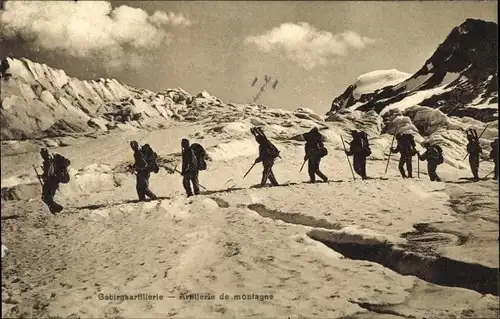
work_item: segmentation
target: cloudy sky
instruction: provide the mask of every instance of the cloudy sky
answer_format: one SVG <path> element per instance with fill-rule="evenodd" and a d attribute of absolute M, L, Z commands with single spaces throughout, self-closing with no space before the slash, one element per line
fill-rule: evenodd
<path fill-rule="evenodd" d="M 417 71 L 453 28 L 470 17 L 497 22 L 497 1 L 382 2 L 330 1 L 293 2 L 151 1 L 16 1 L 4 2 L 0 23 L 0 57 L 10 54 L 15 57 L 25 57 L 66 71 L 69 75 L 85 79 L 104 77 L 112 77 L 130 85 L 157 91 L 179 86 L 194 94 L 204 89 L 227 102 L 251 102 L 266 74 L 280 81 L 275 91 L 269 88 L 261 96 L 258 102 L 273 108 L 294 109 L 298 107 L 308 107 L 318 112 L 327 112 L 334 97 L 340 94 L 362 74 L 375 70 L 394 69 L 410 73 Z M 260 78 L 254 88 L 250 86 L 255 77 Z"/>

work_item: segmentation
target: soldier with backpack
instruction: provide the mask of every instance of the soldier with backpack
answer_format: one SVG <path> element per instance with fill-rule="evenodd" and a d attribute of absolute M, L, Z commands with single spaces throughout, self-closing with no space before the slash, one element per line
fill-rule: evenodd
<path fill-rule="evenodd" d="M 37 172 L 37 177 L 41 179 L 42 185 L 42 198 L 44 202 L 49 208 L 50 212 L 54 214 L 60 212 L 64 207 L 54 201 L 54 197 L 60 183 L 68 183 L 70 179 L 67 167 L 70 165 L 70 161 L 62 155 L 55 153 L 51 156 L 46 148 L 42 148 L 40 153 L 43 160 L 42 169 L 43 173 L 39 176 Z"/>
<path fill-rule="evenodd" d="M 156 159 L 157 155 L 153 151 L 149 145 L 150 144 L 146 144 L 140 149 L 137 141 L 131 141 L 130 145 L 134 153 L 134 164 L 128 167 L 135 172 L 136 178 L 136 190 L 138 195 L 139 201 L 145 201 L 147 196 L 151 199 L 157 199 L 157 197 L 149 188 L 149 180 L 151 172 L 157 173 L 159 169 L 156 163 Z"/>
<path fill-rule="evenodd" d="M 181 142 L 182 152 L 182 167 L 181 174 L 183 177 L 183 186 L 187 194 L 187 197 L 200 194 L 199 183 L 198 179 L 200 170 L 206 170 L 206 164 L 205 160 L 206 156 L 206 153 L 204 149 L 200 144 L 196 143 L 190 145 L 189 140 L 183 138 Z M 193 187 L 191 188 L 191 183 Z"/>
<path fill-rule="evenodd" d="M 440 146 L 436 144 L 432 145 L 428 142 L 425 142 L 421 145 L 427 149 L 422 155 L 417 152 L 419 160 L 423 161 L 427 160 L 427 168 L 429 177 L 431 181 L 435 181 L 440 182 L 441 180 L 436 171 L 438 166 L 444 163 L 444 159 L 442 150 Z"/>
<path fill-rule="evenodd" d="M 353 167 L 355 172 L 362 177 L 363 180 L 368 179 L 366 172 L 366 158 L 371 155 L 371 150 L 368 143 L 368 138 L 365 132 L 355 130 L 351 130 L 351 136 L 354 138 L 350 144 L 350 150 L 345 152 L 349 156 L 353 155 Z"/>
<path fill-rule="evenodd" d="M 497 138 L 490 144 L 492 148 L 492 149 L 489 155 L 490 159 L 492 159 L 494 162 L 494 175 L 493 179 L 499 180 L 498 179 L 498 163 L 499 157 L 498 159 L 499 154 L 498 143 L 498 138 Z"/>
<path fill-rule="evenodd" d="M 324 146 L 323 141 L 322 142 L 323 137 L 317 128 L 313 128 L 308 132 L 303 134 L 304 139 L 306 140 L 304 161 L 309 161 L 308 166 L 308 171 L 311 183 L 315 183 L 317 174 L 321 178 L 326 182 L 329 179 L 319 170 L 320 163 L 322 158 L 328 154 L 327 150 Z"/>
<path fill-rule="evenodd" d="M 250 132 L 254 135 L 255 139 L 259 145 L 259 157 L 255 160 L 254 164 L 261 162 L 263 163 L 263 170 L 261 183 L 261 187 L 264 187 L 268 179 L 273 186 L 279 186 L 277 181 L 272 170 L 274 163 L 275 159 L 279 157 L 280 152 L 267 138 L 264 134 L 261 128 L 252 128 Z"/>
<path fill-rule="evenodd" d="M 0 78 L 4 78 L 7 80 L 9 76 L 13 75 L 7 72 L 9 70 L 10 66 L 8 61 L 7 58 L 4 58 L 0 63 Z"/>
<path fill-rule="evenodd" d="M 412 178 L 412 164 L 413 156 L 417 154 L 416 147 L 413 135 L 409 134 L 397 134 L 396 136 L 397 144 L 396 148 L 391 148 L 391 153 L 400 153 L 401 155 L 399 162 L 398 168 L 403 178 Z M 405 164 L 407 169 L 407 175 L 404 169 Z"/>
<path fill-rule="evenodd" d="M 479 179 L 479 172 L 478 174 L 479 168 L 480 156 L 482 153 L 482 149 L 480 145 L 478 136 L 476 131 L 472 129 L 468 129 L 466 132 L 468 141 L 467 148 L 467 152 L 469 156 L 469 162 L 470 166 L 473 176 L 473 180 L 478 181 Z"/>

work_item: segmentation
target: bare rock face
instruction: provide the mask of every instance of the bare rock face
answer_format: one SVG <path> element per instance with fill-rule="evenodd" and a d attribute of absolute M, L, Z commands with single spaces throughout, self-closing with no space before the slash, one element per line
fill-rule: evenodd
<path fill-rule="evenodd" d="M 405 110 L 416 105 L 425 106 L 436 109 L 449 116 L 469 117 L 486 122 L 498 119 L 498 94 L 497 90 L 498 80 L 497 62 L 498 58 L 498 27 L 496 23 L 472 19 L 467 19 L 464 23 L 453 29 L 445 40 L 425 63 L 421 69 L 413 75 L 405 79 L 393 76 L 394 81 L 381 81 L 387 85 L 376 90 L 366 90 L 361 94 L 356 95 L 359 85 L 359 80 L 348 88 L 342 95 L 334 99 L 330 113 L 335 112 L 343 108 L 350 108 L 362 111 L 368 111 L 373 110 L 383 115 L 393 109 Z M 382 74 L 389 71 L 374 71 Z M 400 79 L 400 83 L 393 83 Z"/>

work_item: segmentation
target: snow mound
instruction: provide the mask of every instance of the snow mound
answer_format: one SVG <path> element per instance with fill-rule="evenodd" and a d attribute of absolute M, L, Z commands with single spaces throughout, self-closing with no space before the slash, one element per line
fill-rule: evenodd
<path fill-rule="evenodd" d="M 258 156 L 258 144 L 254 140 L 250 139 L 243 139 L 219 144 L 213 148 L 206 150 L 207 154 L 212 161 L 227 161 L 238 157 L 249 156 Z"/>
<path fill-rule="evenodd" d="M 69 168 L 70 182 L 66 184 L 60 184 L 61 191 L 65 194 L 89 194 L 111 189 L 115 188 L 117 182 L 110 166 L 103 164 L 92 164 L 76 170 L 76 169 L 71 167 Z"/>
<path fill-rule="evenodd" d="M 189 103 L 189 105 L 193 106 L 208 105 L 212 105 L 223 106 L 223 102 L 208 92 L 204 90 L 196 95 Z"/>
<path fill-rule="evenodd" d="M 385 126 L 385 132 L 394 135 L 399 133 L 400 134 L 410 134 L 414 135 L 419 133 L 417 132 L 419 132 L 417 128 L 412 122 L 411 118 L 407 116 L 399 115 L 395 117 Z"/>
<path fill-rule="evenodd" d="M 412 121 L 415 126 L 422 135 L 426 136 L 430 135 L 436 131 L 441 128 L 446 128 L 450 125 L 450 121 L 449 117 L 439 110 L 434 109 L 429 107 L 421 106 L 416 105 L 405 110 L 404 115 L 409 117 Z"/>
<path fill-rule="evenodd" d="M 298 118 L 310 120 L 317 123 L 324 123 L 324 118 L 315 113 L 314 111 L 308 108 L 300 108 L 296 110 L 295 110 L 293 114 Z"/>
<path fill-rule="evenodd" d="M 15 186 L 21 184 L 26 184 L 37 183 L 38 181 L 35 176 L 31 176 L 28 174 L 22 174 L 24 175 L 16 176 L 11 176 L 1 180 L 2 189 L 3 188 L 7 188 Z M 40 170 L 39 173 L 41 173 Z"/>
<path fill-rule="evenodd" d="M 254 126 L 246 121 L 243 122 L 237 121 L 234 122 L 218 124 L 220 123 L 216 123 L 213 125 L 209 124 L 204 127 L 203 131 L 195 135 L 195 137 L 199 137 L 204 136 L 211 135 L 220 139 L 225 139 L 244 138 L 249 134 L 250 128 Z"/>
<path fill-rule="evenodd" d="M 382 118 L 374 112 L 363 112 L 355 110 L 344 109 L 336 113 L 330 113 L 325 121 L 328 122 L 333 122 L 337 127 L 337 125 L 343 130 L 348 133 L 349 131 L 354 129 L 359 130 L 365 131 L 368 135 L 373 136 L 379 135 L 381 133 L 383 124 Z"/>

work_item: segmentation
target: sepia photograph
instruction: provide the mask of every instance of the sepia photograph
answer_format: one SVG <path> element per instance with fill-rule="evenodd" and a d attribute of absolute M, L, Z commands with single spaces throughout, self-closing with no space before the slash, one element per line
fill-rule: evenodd
<path fill-rule="evenodd" d="M 498 94 L 498 1 L 170 1 L 0 0 L 1 283 L 2 287 L 1 318 L 89 318 L 268 319 L 495 319 L 500 317 L 499 283 Z"/>

